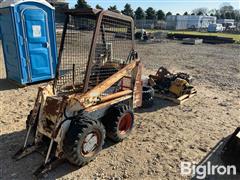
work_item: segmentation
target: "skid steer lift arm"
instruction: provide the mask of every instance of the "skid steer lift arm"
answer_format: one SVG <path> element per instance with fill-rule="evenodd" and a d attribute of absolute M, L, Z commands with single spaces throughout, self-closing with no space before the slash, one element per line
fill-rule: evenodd
<path fill-rule="evenodd" d="M 132 92 L 131 90 L 127 90 L 117 93 L 103 97 L 101 97 L 101 94 L 113 85 L 124 77 L 127 76 L 133 72 L 134 72 L 133 75 L 132 79 L 136 79 L 136 77 L 139 71 L 140 71 L 139 68 L 141 68 L 140 63 L 140 61 L 136 60 L 129 64 L 119 71 L 112 76 L 111 76 L 101 83 L 86 93 L 84 94 L 77 94 L 73 96 L 70 98 L 69 107 L 72 111 L 76 111 L 79 107 L 76 107 L 76 104 L 81 105 L 81 107 L 88 108 L 92 106 L 100 103 L 104 101 L 109 100 L 109 101 L 113 99 L 122 97 L 122 96 L 131 94 Z M 136 82 L 133 82 L 134 87 Z M 75 103 L 76 101 L 80 103 Z M 115 99 L 116 103 L 118 102 Z M 121 100 L 123 99 L 118 99 Z"/>

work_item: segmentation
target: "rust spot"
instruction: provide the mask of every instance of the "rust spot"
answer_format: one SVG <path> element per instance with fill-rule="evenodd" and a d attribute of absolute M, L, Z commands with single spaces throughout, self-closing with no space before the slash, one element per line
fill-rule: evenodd
<path fill-rule="evenodd" d="M 59 113 L 61 105 L 63 99 L 60 97 L 47 97 L 46 102 L 44 109 L 44 113 L 50 116 L 57 116 L 60 112 Z"/>

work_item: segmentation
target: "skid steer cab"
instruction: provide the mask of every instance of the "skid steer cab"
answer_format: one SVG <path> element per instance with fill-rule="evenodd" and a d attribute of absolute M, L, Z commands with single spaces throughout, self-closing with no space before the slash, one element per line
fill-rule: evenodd
<path fill-rule="evenodd" d="M 22 147 L 13 158 L 20 159 L 29 154 L 36 151 L 40 151 L 44 156 L 45 160 L 43 164 L 34 174 L 40 176 L 55 166 L 63 160 L 67 160 L 71 163 L 78 166 L 82 166 L 94 159 L 97 154 L 101 151 L 105 141 L 105 137 L 108 137 L 114 141 L 119 142 L 129 136 L 134 124 L 134 108 L 141 106 L 142 95 L 141 72 L 141 63 L 134 48 L 134 24 L 132 18 L 114 12 L 91 9 L 81 9 L 77 10 L 69 10 L 65 12 L 66 18 L 61 38 L 61 42 L 59 50 L 59 63 L 57 67 L 56 77 L 53 82 L 44 87 L 40 87 L 38 93 L 33 110 L 30 113 L 27 119 L 27 134 Z"/>

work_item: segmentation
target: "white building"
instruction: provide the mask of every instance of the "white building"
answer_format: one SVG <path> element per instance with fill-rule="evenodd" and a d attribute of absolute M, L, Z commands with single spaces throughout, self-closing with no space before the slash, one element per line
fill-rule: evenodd
<path fill-rule="evenodd" d="M 167 29 L 180 30 L 193 29 L 208 28 L 208 25 L 211 24 L 215 24 L 217 18 L 214 16 L 201 16 L 189 15 L 185 16 L 177 15 L 169 15 L 171 16 L 167 16 L 166 19 L 167 24 L 166 27 Z"/>
<path fill-rule="evenodd" d="M 233 26 L 235 22 L 235 20 L 233 19 L 219 19 L 218 18 L 217 23 L 224 25 L 223 26 L 229 25 Z"/>
<path fill-rule="evenodd" d="M 134 20 L 136 28 L 141 29 L 166 29 L 166 23 L 165 21 L 153 20 L 145 20 L 147 19 L 137 20 L 136 19 Z"/>

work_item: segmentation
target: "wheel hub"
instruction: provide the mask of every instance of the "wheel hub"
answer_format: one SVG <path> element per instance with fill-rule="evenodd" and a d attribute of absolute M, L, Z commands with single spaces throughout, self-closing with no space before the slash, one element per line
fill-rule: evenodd
<path fill-rule="evenodd" d="M 95 150 L 98 145 L 98 137 L 97 133 L 91 133 L 87 135 L 84 140 L 82 148 L 83 154 L 85 154 L 85 155 Z"/>
<path fill-rule="evenodd" d="M 125 134 L 131 129 L 132 125 L 132 117 L 130 113 L 125 113 L 127 114 L 123 115 L 120 121 L 119 126 L 119 130 L 121 134 Z"/>

